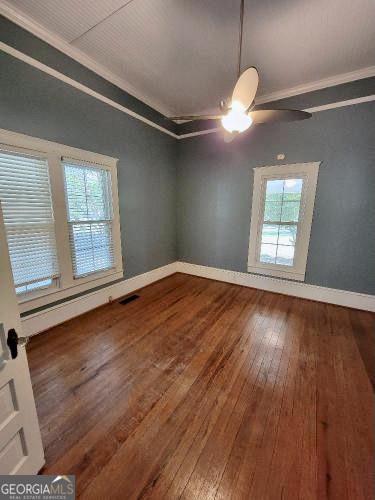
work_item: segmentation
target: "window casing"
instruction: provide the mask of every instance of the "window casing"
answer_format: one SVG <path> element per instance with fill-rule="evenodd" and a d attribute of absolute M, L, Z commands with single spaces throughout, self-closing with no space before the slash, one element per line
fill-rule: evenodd
<path fill-rule="evenodd" d="M 27 149 L 29 154 L 45 158 L 48 166 L 54 230 L 55 236 L 56 258 L 58 270 L 57 276 L 53 275 L 50 280 L 41 281 L 39 289 L 31 284 L 25 285 L 18 295 L 21 312 L 28 311 L 71 296 L 121 278 L 123 274 L 117 181 L 117 159 L 106 156 L 0 129 L 0 143 L 9 151 L 23 149 Z M 87 212 L 89 220 L 76 220 L 78 213 L 70 210 L 66 192 L 65 166 L 66 160 L 77 168 L 92 172 L 94 178 L 99 179 L 96 186 L 101 192 L 100 202 L 91 213 Z M 94 230 L 106 226 L 105 237 L 93 234 L 91 252 L 96 254 L 89 273 L 82 273 L 82 266 L 77 268 L 76 254 L 71 247 L 71 235 L 75 224 L 92 226 Z M 102 215 L 106 212 L 103 220 L 98 221 L 98 215 Z M 87 200 L 91 206 L 90 195 Z M 85 242 L 81 237 L 80 243 Z"/>
<path fill-rule="evenodd" d="M 305 277 L 308 249 L 319 167 L 319 163 L 303 163 L 297 164 L 254 168 L 254 180 L 248 263 L 248 271 L 255 273 L 303 281 Z"/>

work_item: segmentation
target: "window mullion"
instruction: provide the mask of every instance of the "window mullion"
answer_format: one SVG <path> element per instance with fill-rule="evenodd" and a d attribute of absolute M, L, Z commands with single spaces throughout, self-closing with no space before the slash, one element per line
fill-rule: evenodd
<path fill-rule="evenodd" d="M 262 224 L 267 225 L 290 226 L 294 225 L 298 225 L 298 222 L 296 221 L 263 221 Z"/>
<path fill-rule="evenodd" d="M 50 169 L 50 178 L 52 199 L 55 221 L 55 228 L 57 248 L 57 255 L 60 272 L 60 287 L 65 288 L 71 286 L 73 282 L 72 266 L 69 242 L 69 231 L 66 204 L 65 201 L 65 193 L 63 172 L 60 159 L 60 155 L 56 153 L 51 153 L 48 158 Z"/>

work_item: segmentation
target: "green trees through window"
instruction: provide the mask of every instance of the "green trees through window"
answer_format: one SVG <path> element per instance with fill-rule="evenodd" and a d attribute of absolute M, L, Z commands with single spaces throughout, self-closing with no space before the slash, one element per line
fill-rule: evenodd
<path fill-rule="evenodd" d="M 261 242 L 260 262 L 282 265 L 292 266 L 294 259 L 294 252 L 298 228 L 298 224 L 303 183 L 303 179 L 291 179 L 273 179 L 267 181 L 264 205 L 264 211 Z"/>

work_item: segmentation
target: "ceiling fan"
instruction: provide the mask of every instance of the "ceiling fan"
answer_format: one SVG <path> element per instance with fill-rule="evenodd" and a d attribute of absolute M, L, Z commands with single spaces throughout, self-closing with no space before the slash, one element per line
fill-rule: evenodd
<path fill-rule="evenodd" d="M 253 66 L 248 68 L 241 73 L 242 38 L 243 34 L 244 0 L 241 0 L 240 9 L 239 45 L 238 58 L 238 75 L 236 84 L 234 88 L 230 102 L 220 101 L 220 114 L 210 115 L 190 115 L 169 117 L 172 120 L 190 121 L 199 120 L 220 120 L 225 132 L 224 138 L 225 142 L 231 142 L 236 136 L 245 131 L 253 124 L 271 123 L 287 121 L 293 121 L 306 119 L 312 116 L 310 113 L 298 110 L 282 109 L 271 110 L 269 109 L 254 109 L 255 103 L 254 99 L 257 91 L 259 80 L 259 75 L 257 69 Z"/>

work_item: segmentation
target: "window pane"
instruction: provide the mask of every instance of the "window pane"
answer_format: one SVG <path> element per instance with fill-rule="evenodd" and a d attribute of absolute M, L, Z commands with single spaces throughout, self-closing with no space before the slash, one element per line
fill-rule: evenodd
<path fill-rule="evenodd" d="M 293 265 L 294 255 L 294 246 L 290 246 L 278 245 L 277 250 L 276 264 L 282 265 L 291 266 Z"/>
<path fill-rule="evenodd" d="M 299 216 L 300 201 L 294 202 L 295 201 L 291 202 L 283 202 L 282 204 L 282 208 L 281 221 L 284 222 L 298 222 Z"/>
<path fill-rule="evenodd" d="M 266 200 L 269 201 L 280 201 L 282 200 L 283 190 L 284 181 L 282 180 L 269 180 L 267 181 L 266 190 Z"/>
<path fill-rule="evenodd" d="M 279 227 L 278 225 L 264 224 L 263 223 L 262 233 L 262 237 L 261 239 L 262 243 L 271 243 L 276 245 L 278 240 L 278 235 Z"/>
<path fill-rule="evenodd" d="M 280 221 L 281 216 L 282 202 L 274 202 L 266 201 L 265 204 L 264 217 L 264 221 Z"/>
<path fill-rule="evenodd" d="M 289 178 L 285 179 L 273 179 L 267 181 L 266 187 L 263 224 L 262 229 L 260 261 L 266 263 L 289 266 L 293 266 L 294 254 L 294 248 L 296 241 L 300 209 L 301 197 L 303 185 L 303 179 L 299 178 Z M 281 224 L 284 222 L 290 224 Z"/>
<path fill-rule="evenodd" d="M 94 272 L 111 268 L 113 264 L 112 239 L 111 223 L 105 223 L 72 224 L 70 227 L 70 232 L 71 246 L 74 248 L 73 257 L 74 276 L 83 276 Z"/>
<path fill-rule="evenodd" d="M 297 233 L 297 225 L 289 225 L 285 226 L 279 226 L 279 231 L 278 244 L 285 245 L 295 245 Z"/>
<path fill-rule="evenodd" d="M 289 201 L 298 200 L 301 198 L 303 179 L 285 179 L 284 184 L 284 193 L 283 200 Z"/>
<path fill-rule="evenodd" d="M 109 195 L 109 184 L 108 179 L 109 173 L 103 169 L 92 167 L 84 167 L 73 165 L 65 165 L 65 178 L 68 207 L 68 211 L 69 221 L 98 220 L 107 220 L 111 218 L 111 209 Z"/>
<path fill-rule="evenodd" d="M 22 287 L 16 287 L 16 294 L 22 294 L 30 292 L 35 290 L 47 288 L 51 286 L 54 280 L 50 279 L 46 279 L 48 280 L 44 280 L 36 282 L 21 286 Z"/>
<path fill-rule="evenodd" d="M 276 253 L 277 247 L 276 245 L 268 244 L 261 244 L 260 261 L 264 263 L 270 263 L 274 264 L 276 259 Z"/>

